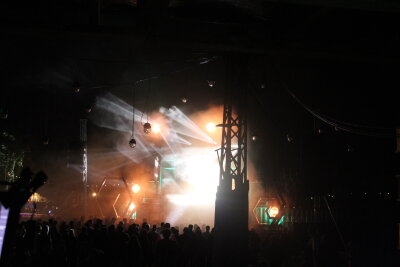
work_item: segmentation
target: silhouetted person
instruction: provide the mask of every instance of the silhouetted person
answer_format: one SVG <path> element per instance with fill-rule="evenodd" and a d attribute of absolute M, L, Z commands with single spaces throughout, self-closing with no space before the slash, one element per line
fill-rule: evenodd
<path fill-rule="evenodd" d="M 170 239 L 171 231 L 168 229 L 164 229 L 162 232 L 163 239 L 159 240 L 159 241 L 156 246 L 156 266 L 159 267 L 171 267 L 176 266 L 177 261 L 176 256 L 178 252 L 178 247 L 176 242 L 171 240 Z"/>
<path fill-rule="evenodd" d="M 194 237 L 195 242 L 194 243 L 195 247 L 194 248 L 194 266 L 203 266 L 205 265 L 206 253 L 206 242 L 202 234 L 200 227 L 196 227 L 196 229 Z"/>
<path fill-rule="evenodd" d="M 209 237 L 211 233 L 210 232 L 210 227 L 208 224 L 205 229 L 205 232 L 203 233 L 203 237 L 207 240 Z"/>

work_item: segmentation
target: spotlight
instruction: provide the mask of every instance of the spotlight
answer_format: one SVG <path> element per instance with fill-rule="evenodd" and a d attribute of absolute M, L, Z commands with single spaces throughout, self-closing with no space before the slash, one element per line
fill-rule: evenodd
<path fill-rule="evenodd" d="M 293 142 L 293 138 L 288 134 L 286 136 L 288 142 Z"/>
<path fill-rule="evenodd" d="M 80 91 L 80 86 L 79 82 L 74 82 L 72 86 L 72 88 L 75 93 L 79 93 Z"/>
<path fill-rule="evenodd" d="M 209 122 L 206 126 L 207 131 L 210 132 L 214 132 L 215 131 L 216 125 L 214 124 L 215 123 Z"/>
<path fill-rule="evenodd" d="M 43 145 L 48 145 L 49 143 L 49 139 L 46 135 L 43 139 Z"/>
<path fill-rule="evenodd" d="M 348 145 L 347 146 L 347 152 L 353 152 L 354 150 L 352 146 Z"/>
<path fill-rule="evenodd" d="M 136 140 L 132 137 L 129 141 L 129 145 L 131 148 L 135 148 L 136 146 Z"/>
<path fill-rule="evenodd" d="M 186 97 L 182 97 L 181 99 L 182 103 L 187 103 L 188 99 Z"/>
<path fill-rule="evenodd" d="M 267 211 L 269 217 L 274 218 L 279 214 L 279 208 L 275 206 L 271 206 L 273 207 L 270 207 Z"/>
<path fill-rule="evenodd" d="M 129 206 L 128 210 L 132 212 L 135 208 L 136 206 L 132 201 Z"/>
<path fill-rule="evenodd" d="M 252 141 L 256 141 L 257 137 L 255 135 L 253 136 L 252 137 Z"/>
<path fill-rule="evenodd" d="M 147 122 L 143 125 L 143 129 L 145 134 L 149 134 L 151 131 L 151 124 Z"/>
<path fill-rule="evenodd" d="M 208 83 L 209 88 L 210 87 L 214 87 L 216 84 L 217 83 L 213 80 L 209 80 L 207 81 Z"/>
<path fill-rule="evenodd" d="M 94 191 L 91 195 L 92 197 L 96 197 L 97 195 L 96 191 L 95 193 Z"/>
<path fill-rule="evenodd" d="M 158 124 L 154 124 L 152 128 L 152 132 L 156 134 L 158 134 L 161 130 L 159 125 Z"/>
<path fill-rule="evenodd" d="M 317 131 L 318 134 L 322 134 L 323 132 L 321 128 L 320 127 Z"/>
<path fill-rule="evenodd" d="M 219 144 L 217 142 L 217 141 L 214 140 L 213 143 L 215 145 Z"/>
<path fill-rule="evenodd" d="M 140 190 L 140 186 L 138 184 L 134 184 L 131 189 L 132 189 L 133 193 L 135 193 L 135 194 L 139 192 Z"/>

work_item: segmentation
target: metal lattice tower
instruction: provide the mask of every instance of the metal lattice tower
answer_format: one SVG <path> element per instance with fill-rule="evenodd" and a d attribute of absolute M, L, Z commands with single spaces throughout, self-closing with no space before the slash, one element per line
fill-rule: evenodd
<path fill-rule="evenodd" d="M 248 199 L 249 183 L 247 179 L 247 133 L 246 110 L 247 99 L 246 95 L 247 83 L 247 66 L 244 60 L 235 59 L 234 61 L 228 59 L 227 66 L 225 92 L 225 101 L 223 115 L 223 123 L 219 125 L 222 129 L 222 138 L 221 147 L 218 154 L 220 169 L 219 185 L 217 191 L 215 214 L 215 260 L 218 266 L 245 266 L 247 251 L 248 215 Z"/>

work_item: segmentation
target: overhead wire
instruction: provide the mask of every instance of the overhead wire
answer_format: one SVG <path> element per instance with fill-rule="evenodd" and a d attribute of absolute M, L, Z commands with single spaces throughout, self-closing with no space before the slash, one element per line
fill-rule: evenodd
<path fill-rule="evenodd" d="M 214 61 L 220 57 L 216 56 L 214 56 L 207 58 L 203 57 L 196 60 L 190 61 L 184 61 L 185 63 L 189 62 L 190 63 L 194 62 L 197 63 L 186 67 L 179 68 L 168 72 L 163 73 L 159 75 L 151 75 L 144 77 L 144 78 L 129 82 L 121 83 L 116 83 L 109 85 L 105 84 L 101 85 L 97 85 L 88 87 L 85 89 L 93 89 L 106 88 L 118 86 L 124 86 L 128 85 L 128 86 L 132 85 L 132 83 L 136 85 L 137 84 L 149 81 L 150 80 L 161 79 L 159 78 L 167 77 L 172 74 L 177 73 L 183 72 L 194 68 L 199 66 L 200 65 L 204 65 Z"/>
<path fill-rule="evenodd" d="M 286 90 L 298 104 L 299 104 L 306 110 L 316 118 L 326 123 L 327 124 L 337 128 L 338 129 L 351 133 L 361 135 L 383 138 L 389 138 L 393 136 L 393 134 L 389 133 L 388 133 L 366 132 L 359 129 L 355 129 L 354 127 L 342 125 L 338 123 L 336 123 L 328 119 L 321 114 L 320 114 L 313 110 L 302 102 L 290 89 L 286 88 Z"/>
<path fill-rule="evenodd" d="M 315 111 L 307 105 L 302 102 L 290 89 L 289 87 L 284 81 L 277 70 L 272 65 L 272 68 L 275 72 L 286 92 L 302 107 L 312 115 L 316 118 L 325 123 L 331 126 L 346 132 L 354 134 L 367 136 L 381 138 L 392 138 L 394 135 L 394 128 L 390 128 L 375 126 L 371 126 L 355 124 L 354 123 L 342 122 Z M 391 130 L 393 133 L 381 132 L 368 132 L 364 129 L 387 130 Z"/>
<path fill-rule="evenodd" d="M 134 132 L 135 116 L 135 110 L 134 106 L 135 94 L 135 86 L 132 86 L 132 137 L 134 137 Z"/>

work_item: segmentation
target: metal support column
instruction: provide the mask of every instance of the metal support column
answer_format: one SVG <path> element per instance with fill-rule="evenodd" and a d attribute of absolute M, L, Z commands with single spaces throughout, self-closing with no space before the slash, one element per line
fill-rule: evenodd
<path fill-rule="evenodd" d="M 216 197 L 215 218 L 215 261 L 217 266 L 247 266 L 247 259 L 248 209 L 248 200 L 249 182 L 247 178 L 247 131 L 246 112 L 247 66 L 245 60 L 240 56 L 231 61 L 231 57 L 227 61 L 227 68 L 225 90 L 225 101 L 223 113 L 223 123 L 219 125 L 222 129 L 222 138 L 221 147 L 218 152 L 220 171 L 219 184 Z"/>

